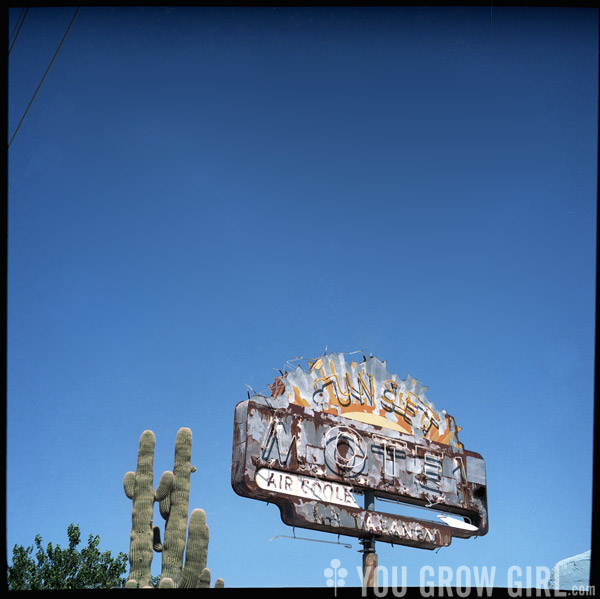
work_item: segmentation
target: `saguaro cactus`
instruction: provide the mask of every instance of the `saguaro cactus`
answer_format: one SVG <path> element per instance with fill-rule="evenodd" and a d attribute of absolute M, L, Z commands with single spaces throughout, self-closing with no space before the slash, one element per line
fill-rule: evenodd
<path fill-rule="evenodd" d="M 190 475 L 196 469 L 191 464 L 192 432 L 187 428 L 181 428 L 176 435 L 174 470 L 163 473 L 158 488 L 153 490 L 153 469 L 155 437 L 152 431 L 144 431 L 140 439 L 136 473 L 128 472 L 124 479 L 125 494 L 133 500 L 132 525 L 129 560 L 131 569 L 126 587 L 152 587 L 151 572 L 152 551 L 163 552 L 162 570 L 158 587 L 164 588 L 201 588 L 210 586 L 210 571 L 206 567 L 209 533 L 204 510 L 193 509 L 188 526 L 187 517 L 189 507 Z M 154 501 L 159 501 L 161 515 L 166 519 L 164 545 L 160 541 L 160 529 L 153 525 Z M 223 578 L 215 582 L 215 588 L 224 586 Z"/>
<path fill-rule="evenodd" d="M 178 587 L 182 576 L 183 560 L 186 543 L 187 523 L 189 504 L 190 480 L 191 472 L 196 469 L 191 465 L 192 435 L 190 428 L 181 428 L 176 435 L 174 466 L 172 475 L 173 479 L 173 484 L 170 491 L 160 503 L 160 513 L 166 521 L 164 540 L 161 579 L 171 579 Z"/>
<path fill-rule="evenodd" d="M 130 551 L 129 555 L 130 571 L 127 586 L 139 586 L 144 587 L 151 586 L 151 565 L 153 554 L 153 546 L 159 532 L 157 527 L 153 527 L 153 512 L 155 499 L 160 501 L 168 492 L 172 485 L 172 473 L 166 472 L 161 479 L 158 489 L 154 492 L 153 485 L 153 465 L 154 459 L 155 437 L 153 431 L 144 431 L 140 439 L 136 472 L 127 472 L 123 482 L 125 493 L 133 502 L 132 519 L 132 528 L 130 538 Z"/>

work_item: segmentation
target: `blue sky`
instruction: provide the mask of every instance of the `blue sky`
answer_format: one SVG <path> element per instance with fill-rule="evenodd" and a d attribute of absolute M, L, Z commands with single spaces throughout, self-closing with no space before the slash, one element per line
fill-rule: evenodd
<path fill-rule="evenodd" d="M 290 534 L 275 506 L 237 496 L 229 485 L 234 406 L 247 398 L 247 385 L 261 392 L 290 358 L 363 350 L 387 361 L 390 372 L 413 375 L 429 388 L 427 399 L 454 416 L 466 448 L 481 453 L 487 462 L 490 533 L 480 539 L 460 540 L 436 553 L 378 543 L 379 565 L 408 567 L 408 584 L 416 584 L 422 566 L 496 566 L 496 584 L 504 587 L 509 566 L 548 566 L 590 548 L 592 470 L 597 158 L 598 12 L 594 9 L 483 7 L 215 8 L 83 7 L 8 152 L 8 210 L 7 547 L 32 544 L 35 535 L 65 546 L 67 525 L 79 523 L 83 535 L 100 534 L 103 549 L 128 552 L 132 504 L 121 489 L 124 473 L 135 468 L 138 439 L 146 428 L 156 433 L 155 479 L 172 466 L 175 435 L 180 426 L 191 427 L 194 437 L 191 507 L 205 508 L 211 535 L 207 566 L 230 587 L 326 586 L 324 571 L 335 558 L 349 571 L 346 585 L 358 585 L 359 543 L 344 537 L 354 548 L 273 537 Z M 76 9 L 31 7 L 9 58 L 8 133 L 11 138 Z M 9 32 L 13 32 L 22 9 L 9 9 Z M 327 534 L 296 530 L 296 535 L 331 541 Z"/>

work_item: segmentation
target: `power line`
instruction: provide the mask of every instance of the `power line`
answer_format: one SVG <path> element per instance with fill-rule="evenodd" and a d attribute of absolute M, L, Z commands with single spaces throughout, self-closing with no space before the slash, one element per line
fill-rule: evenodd
<path fill-rule="evenodd" d="M 41 80 L 18 125 L 8 145 L 8 149 L 9 148 L 26 116 L 46 77 L 64 42 L 75 20 L 80 9 L 80 7 L 77 7 L 76 11 L 60 43 Z"/>
<path fill-rule="evenodd" d="M 19 16 L 16 27 L 17 27 L 16 31 L 13 34 L 13 39 L 11 43 L 10 41 L 10 46 L 8 52 L 9 56 L 15 43 L 18 36 L 23 25 L 28 11 L 28 7 L 22 10 Z"/>

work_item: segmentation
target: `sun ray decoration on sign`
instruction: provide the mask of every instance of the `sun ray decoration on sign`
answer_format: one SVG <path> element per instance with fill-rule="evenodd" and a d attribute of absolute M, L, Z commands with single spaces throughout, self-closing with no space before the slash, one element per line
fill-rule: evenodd
<path fill-rule="evenodd" d="M 309 368 L 307 373 L 299 366 L 293 371 L 276 378 L 273 384 L 269 386 L 273 397 L 285 396 L 290 404 L 299 405 L 307 409 L 344 417 L 349 419 L 398 431 L 420 438 L 451 446 L 456 449 L 463 448 L 458 439 L 460 428 L 456 426 L 454 419 L 443 410 L 439 411 L 426 397 L 427 388 L 408 374 L 405 380 L 387 371 L 387 364 L 376 357 L 365 358 L 360 362 L 347 362 L 343 353 L 326 355 L 308 362 Z"/>

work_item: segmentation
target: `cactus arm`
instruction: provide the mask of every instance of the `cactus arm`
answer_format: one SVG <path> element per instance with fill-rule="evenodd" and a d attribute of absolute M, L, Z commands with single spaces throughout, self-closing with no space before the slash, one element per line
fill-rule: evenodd
<path fill-rule="evenodd" d="M 159 505 L 159 509 L 161 516 L 166 520 L 164 521 L 168 521 L 169 516 L 171 507 L 170 495 L 167 495 L 164 499 L 160 501 Z"/>
<path fill-rule="evenodd" d="M 211 574 L 210 569 L 206 568 L 204 568 L 199 578 L 199 581 L 198 588 L 209 588 L 210 586 Z"/>
<path fill-rule="evenodd" d="M 165 471 L 162 476 L 160 480 L 159 485 L 156 490 L 155 495 L 155 500 L 159 502 L 163 501 L 169 494 L 172 489 L 174 476 L 171 471 Z"/>
<path fill-rule="evenodd" d="M 125 474 L 123 483 L 124 489 L 126 495 L 129 499 L 133 499 L 134 495 L 135 483 L 135 473 L 130 471 Z"/>
<path fill-rule="evenodd" d="M 163 550 L 163 546 L 161 540 L 160 528 L 158 526 L 154 526 L 153 529 L 153 550 L 156 552 L 162 552 Z"/>

